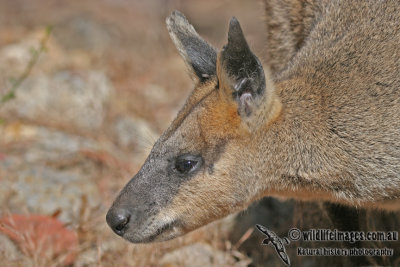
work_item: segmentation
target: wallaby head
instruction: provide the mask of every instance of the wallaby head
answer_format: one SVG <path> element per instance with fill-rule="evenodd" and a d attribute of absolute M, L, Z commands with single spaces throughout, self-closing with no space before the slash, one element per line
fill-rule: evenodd
<path fill-rule="evenodd" d="M 167 27 L 174 42 L 188 67 L 196 86 L 186 103 L 170 126 L 157 141 L 141 169 L 124 188 L 107 214 L 107 222 L 115 232 L 131 242 L 145 242 L 166 240 L 183 234 L 245 207 L 262 193 L 255 188 L 250 189 L 245 184 L 254 182 L 245 179 L 239 179 L 233 172 L 246 166 L 243 152 L 251 141 L 253 132 L 257 130 L 258 126 L 274 120 L 279 114 L 280 104 L 274 93 L 273 85 L 267 80 L 261 63 L 249 48 L 237 19 L 233 17 L 229 25 L 228 44 L 219 52 L 200 37 L 182 14 L 176 11 L 167 18 Z"/>

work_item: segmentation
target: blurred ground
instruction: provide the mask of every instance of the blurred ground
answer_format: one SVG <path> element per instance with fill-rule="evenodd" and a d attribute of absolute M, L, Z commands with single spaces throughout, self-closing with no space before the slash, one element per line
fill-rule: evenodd
<path fill-rule="evenodd" d="M 78 247 L 73 246 L 45 254 L 44 249 L 25 236 L 26 224 L 19 222 L 19 217 L 10 225 L 2 225 L 0 237 L 0 262 L 8 266 L 32 265 L 43 266 L 71 263 L 70 258 L 65 262 L 68 250 L 76 250 L 72 261 L 75 266 L 97 265 L 110 266 L 185 266 L 199 258 L 198 266 L 246 266 L 249 262 L 247 257 L 232 249 L 225 243 L 228 228 L 217 224 L 170 242 L 154 245 L 131 245 L 114 235 L 106 225 L 105 214 L 117 193 L 140 167 L 153 143 L 173 118 L 193 86 L 188 76 L 183 62 L 169 38 L 165 25 L 165 19 L 172 10 L 177 9 L 185 13 L 201 35 L 218 47 L 224 45 L 228 23 L 231 16 L 236 15 L 242 22 L 250 41 L 258 51 L 262 51 L 262 10 L 256 0 L 241 4 L 237 1 L 162 1 L 95 0 L 75 1 L 41 0 L 37 1 L 23 0 L 11 1 L 1 0 L 0 5 L 0 96 L 4 96 L 11 86 L 11 81 L 21 75 L 32 56 L 32 49 L 38 49 L 47 26 L 54 27 L 45 49 L 28 77 L 16 91 L 16 97 L 0 107 L 0 217 L 7 218 L 9 214 L 25 214 L 28 221 L 33 221 L 27 214 L 39 214 L 55 218 L 67 225 L 67 230 L 77 234 Z M 58 244 L 57 240 L 41 246 L 47 249 Z M 42 235 L 38 234 L 28 238 L 40 239 Z"/>
<path fill-rule="evenodd" d="M 331 227 L 329 217 L 318 204 L 294 204 L 268 199 L 246 212 L 237 221 L 231 217 L 172 241 L 151 245 L 132 245 L 113 234 L 105 223 L 105 214 L 117 193 L 138 170 L 157 137 L 167 127 L 193 86 L 186 72 L 184 64 L 169 38 L 164 21 L 173 9 L 181 10 L 204 38 L 220 49 L 226 40 L 226 31 L 230 17 L 234 15 L 240 20 L 246 35 L 254 51 L 262 57 L 264 40 L 263 7 L 258 1 L 164 0 L 139 1 L 113 0 L 62 1 L 56 0 L 0 0 L 0 96 L 6 94 L 12 80 L 23 72 L 32 56 L 32 48 L 37 49 L 47 26 L 53 26 L 53 31 L 46 45 L 47 49 L 40 57 L 29 76 L 16 91 L 16 97 L 0 107 L 0 217 L 6 218 L 10 214 L 27 215 L 26 220 L 34 220 L 27 214 L 39 214 L 62 222 L 67 226 L 62 233 L 71 240 L 67 248 L 63 242 L 49 240 L 50 244 L 32 241 L 23 234 L 27 227 L 15 216 L 15 222 L 5 227 L 0 224 L 0 264 L 7 266 L 47 266 L 69 264 L 76 266 L 248 266 L 252 261 L 254 266 L 272 265 L 280 266 L 280 262 L 272 248 L 260 247 L 262 236 L 254 232 L 248 240 L 238 241 L 248 229 L 253 229 L 256 222 L 278 230 L 281 237 L 293 226 L 305 227 L 312 225 Z M 390 221 L 392 229 L 400 224 L 396 216 L 384 216 L 374 213 L 380 224 Z M 302 266 L 317 266 L 310 257 L 301 260 Z M 40 231 L 34 238 L 41 240 Z M 54 253 L 47 252 L 53 245 Z M 295 258 L 293 248 L 290 257 Z"/>

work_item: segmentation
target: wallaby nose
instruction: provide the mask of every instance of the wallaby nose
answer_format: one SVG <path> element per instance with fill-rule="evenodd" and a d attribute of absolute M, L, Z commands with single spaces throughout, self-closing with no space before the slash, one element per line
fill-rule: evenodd
<path fill-rule="evenodd" d="M 121 236 L 122 236 L 126 227 L 129 222 L 131 216 L 129 212 L 127 210 L 123 209 L 110 209 L 107 214 L 106 216 L 106 220 L 111 229 L 117 234 Z"/>

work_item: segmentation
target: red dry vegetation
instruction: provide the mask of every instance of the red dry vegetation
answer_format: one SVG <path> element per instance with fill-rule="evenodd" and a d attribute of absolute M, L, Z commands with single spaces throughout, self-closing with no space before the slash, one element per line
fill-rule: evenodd
<path fill-rule="evenodd" d="M 34 214 L 26 215 L 13 214 L 2 218 L 0 218 L 0 231 L 16 242 L 23 253 L 29 256 L 44 258 L 51 260 L 57 259 L 66 265 L 72 264 L 75 259 L 78 246 L 78 238 L 77 233 L 66 228 L 64 224 L 54 217 Z"/>

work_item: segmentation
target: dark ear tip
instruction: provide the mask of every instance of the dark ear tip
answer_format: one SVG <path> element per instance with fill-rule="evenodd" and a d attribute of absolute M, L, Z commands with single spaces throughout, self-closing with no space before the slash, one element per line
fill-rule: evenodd
<path fill-rule="evenodd" d="M 242 32 L 240 24 L 236 17 L 232 17 L 231 21 L 230 19 L 229 27 L 228 36 L 233 34 L 234 33 L 240 33 Z"/>
<path fill-rule="evenodd" d="M 228 39 L 228 45 L 231 43 L 236 45 L 241 44 L 239 47 L 242 46 L 242 47 L 247 45 L 245 39 L 244 35 L 239 22 L 236 18 L 237 17 L 232 17 L 229 24 Z"/>
<path fill-rule="evenodd" d="M 237 28 L 237 25 L 240 25 L 239 22 L 235 16 L 233 16 L 230 21 L 229 28 L 235 27 L 236 26 Z"/>

